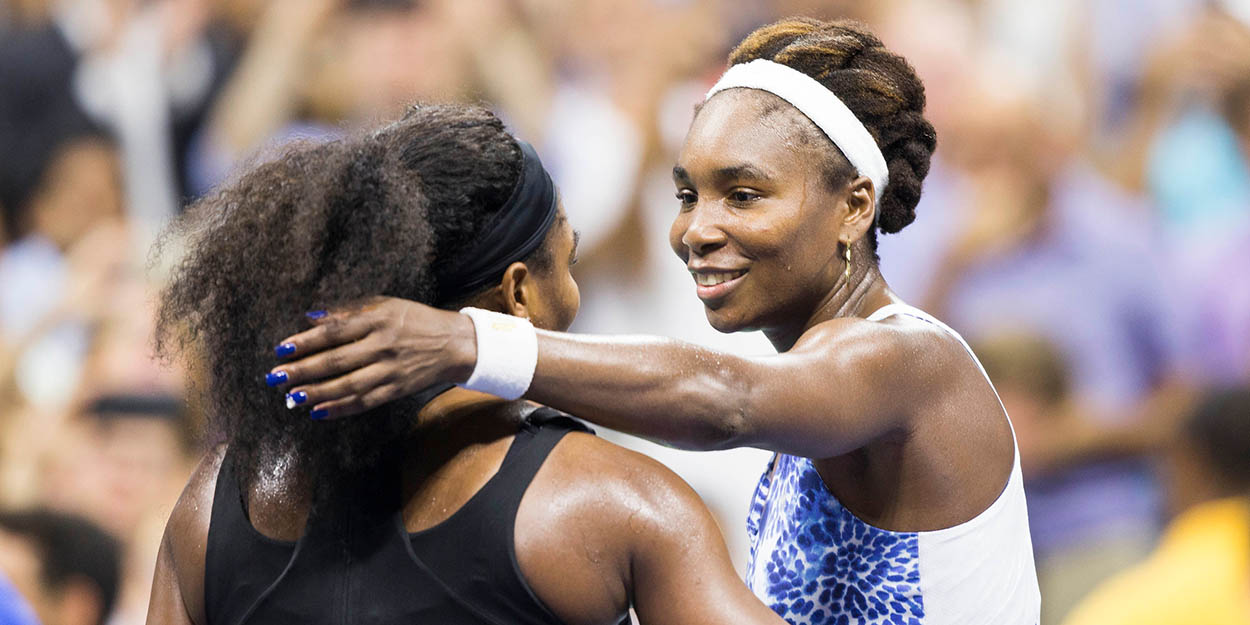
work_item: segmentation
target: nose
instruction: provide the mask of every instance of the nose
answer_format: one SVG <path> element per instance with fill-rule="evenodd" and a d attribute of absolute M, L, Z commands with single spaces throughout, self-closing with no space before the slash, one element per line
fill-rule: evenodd
<path fill-rule="evenodd" d="M 680 239 L 683 246 L 696 256 L 705 256 L 724 246 L 728 240 L 722 226 L 715 220 L 713 211 L 697 207 L 688 214 L 688 221 Z"/>

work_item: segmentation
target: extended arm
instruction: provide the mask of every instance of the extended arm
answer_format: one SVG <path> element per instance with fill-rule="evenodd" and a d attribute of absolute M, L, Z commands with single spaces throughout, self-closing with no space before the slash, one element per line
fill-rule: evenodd
<path fill-rule="evenodd" d="M 540 331 L 538 366 L 527 397 L 608 427 L 689 448 L 706 449 L 752 446 L 816 458 L 838 455 L 905 426 L 913 408 L 941 386 L 948 350 L 930 334 L 860 320 L 842 319 L 824 323 L 806 334 L 791 351 L 773 356 L 746 359 L 667 339 L 582 336 Z M 296 356 L 310 356 L 275 368 L 287 373 L 295 391 L 307 392 L 309 404 L 328 411 L 330 417 L 353 414 L 440 382 L 461 382 L 468 378 L 476 358 L 473 326 L 465 316 L 400 300 L 384 299 L 354 314 L 333 316 L 311 330 L 292 337 Z"/>
<path fill-rule="evenodd" d="M 602 337 L 542 332 L 539 339 L 540 359 L 528 397 L 609 427 L 691 449 L 714 449 L 749 446 L 809 457 L 827 457 L 853 450 L 899 426 L 906 408 L 898 395 L 881 399 L 877 380 L 890 380 L 895 355 L 873 323 L 839 320 L 819 329 L 785 354 L 749 358 L 730 355 L 675 340 L 654 338 Z"/>

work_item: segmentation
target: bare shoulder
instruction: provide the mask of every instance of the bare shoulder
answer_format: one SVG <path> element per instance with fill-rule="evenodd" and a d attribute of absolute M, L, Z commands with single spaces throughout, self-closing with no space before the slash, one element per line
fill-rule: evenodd
<path fill-rule="evenodd" d="M 840 406 L 852 406 L 851 412 L 872 422 L 891 422 L 895 424 L 891 435 L 896 441 L 910 436 L 928 425 L 950 432 L 951 416 L 958 416 L 964 427 L 986 428 L 995 432 L 991 437 L 1010 447 L 1010 435 L 996 394 L 973 357 L 958 336 L 938 324 L 907 315 L 896 315 L 877 321 L 855 318 L 836 319 L 819 324 L 808 331 L 789 353 L 797 357 L 796 368 L 817 372 L 811 379 L 829 381 L 829 387 L 838 389 Z"/>
<path fill-rule="evenodd" d="M 224 460 L 226 449 L 224 445 L 215 448 L 206 453 L 189 479 L 173 509 L 167 527 L 167 534 L 173 534 L 174 545 L 178 547 L 199 545 L 201 552 L 206 541 L 217 478 Z"/>
<path fill-rule="evenodd" d="M 616 623 L 627 608 L 634 589 L 632 575 L 635 555 L 656 543 L 665 542 L 710 518 L 697 494 L 672 471 L 655 460 L 589 434 L 574 432 L 565 436 L 544 463 L 526 493 L 517 514 L 515 537 L 518 563 L 527 582 L 555 614 L 567 623 Z"/>
<path fill-rule="evenodd" d="M 895 315 L 876 321 L 858 318 L 838 318 L 815 325 L 799 339 L 791 353 L 828 360 L 842 371 L 862 367 L 866 373 L 880 373 L 905 369 L 911 382 L 929 382 L 943 389 L 953 377 L 979 373 L 975 364 L 958 338 L 934 323 L 904 315 Z"/>
<path fill-rule="evenodd" d="M 609 501 L 611 509 L 606 511 L 610 519 L 629 522 L 635 531 L 647 531 L 639 525 L 662 521 L 690 506 L 704 507 L 691 487 L 668 467 L 652 458 L 590 434 L 577 432 L 568 434 L 553 452 L 537 478 L 548 478 L 559 483 L 566 496 L 590 503 Z"/>
<path fill-rule="evenodd" d="M 207 540 L 217 479 L 227 450 L 223 444 L 207 452 L 193 473 L 175 505 L 166 526 L 163 543 L 170 556 L 182 595 L 188 611 L 194 615 L 203 613 L 203 590 Z"/>

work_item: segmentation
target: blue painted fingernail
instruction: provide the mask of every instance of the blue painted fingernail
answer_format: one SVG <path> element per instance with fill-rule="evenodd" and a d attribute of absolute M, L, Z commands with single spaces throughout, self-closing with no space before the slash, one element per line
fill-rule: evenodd
<path fill-rule="evenodd" d="M 288 382 L 288 374 L 284 371 L 278 371 L 276 372 L 266 374 L 265 379 L 267 385 L 272 387 Z"/>
<path fill-rule="evenodd" d="M 311 411 L 309 415 L 311 419 L 315 420 L 319 420 L 323 419 L 329 415 L 329 411 L 325 409 L 316 409 Z"/>
<path fill-rule="evenodd" d="M 276 356 L 283 357 L 288 356 L 295 353 L 297 347 L 292 343 L 281 343 L 275 349 Z"/>
<path fill-rule="evenodd" d="M 308 397 L 305 391 L 294 391 L 296 392 L 286 394 L 286 406 L 288 409 L 292 409 L 297 406 L 306 403 Z"/>
<path fill-rule="evenodd" d="M 311 320 L 318 320 L 323 318 L 327 316 L 328 312 L 324 310 L 314 310 L 306 313 L 306 317 Z"/>

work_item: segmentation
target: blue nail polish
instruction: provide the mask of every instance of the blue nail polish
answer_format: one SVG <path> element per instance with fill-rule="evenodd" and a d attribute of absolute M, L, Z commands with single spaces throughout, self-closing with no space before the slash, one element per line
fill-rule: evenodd
<path fill-rule="evenodd" d="M 286 405 L 289 410 L 296 406 L 304 404 L 309 399 L 305 391 L 294 391 L 296 392 L 286 394 Z"/>
<path fill-rule="evenodd" d="M 275 352 L 277 356 L 282 357 L 288 356 L 295 353 L 297 347 L 292 343 L 282 343 L 275 348 Z"/>
<path fill-rule="evenodd" d="M 323 318 L 327 316 L 328 312 L 324 310 L 318 310 L 314 311 L 306 312 L 306 317 L 311 320 L 318 320 Z"/>
<path fill-rule="evenodd" d="M 278 371 L 276 372 L 266 374 L 265 379 L 266 384 L 272 387 L 288 382 L 288 374 L 284 371 Z"/>
<path fill-rule="evenodd" d="M 329 415 L 329 411 L 324 409 L 317 409 L 311 411 L 309 415 L 311 419 L 315 420 L 319 420 L 323 419 Z"/>

